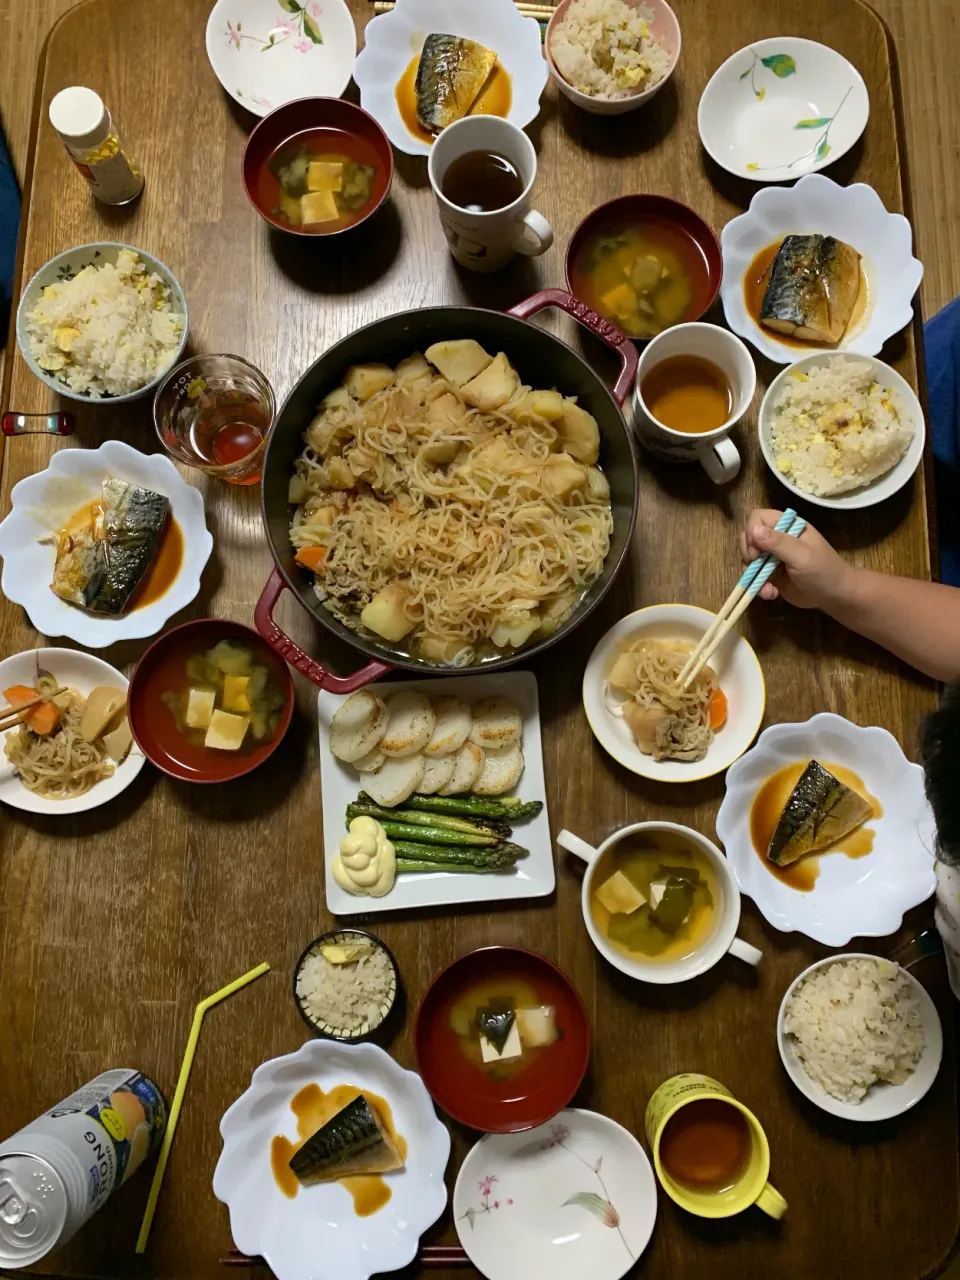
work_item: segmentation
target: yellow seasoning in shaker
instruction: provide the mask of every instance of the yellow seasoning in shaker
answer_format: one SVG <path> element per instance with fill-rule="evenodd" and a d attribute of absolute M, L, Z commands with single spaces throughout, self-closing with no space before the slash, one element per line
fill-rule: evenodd
<path fill-rule="evenodd" d="M 143 189 L 144 179 L 141 170 L 124 150 L 108 110 L 96 92 L 84 86 L 72 86 L 57 93 L 50 102 L 49 117 L 67 152 L 82 175 L 89 184 L 95 197 L 106 204 L 121 205 L 136 199 Z"/>

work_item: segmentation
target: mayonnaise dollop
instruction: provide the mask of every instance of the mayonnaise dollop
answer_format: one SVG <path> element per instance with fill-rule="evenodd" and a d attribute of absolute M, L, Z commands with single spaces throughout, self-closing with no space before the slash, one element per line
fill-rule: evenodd
<path fill-rule="evenodd" d="M 388 839 L 381 824 L 371 817 L 361 816 L 352 820 L 347 833 L 342 838 L 332 866 L 333 877 L 338 885 L 346 892 L 354 895 L 380 897 L 386 895 L 393 887 L 396 876 L 396 858 L 393 844 Z"/>

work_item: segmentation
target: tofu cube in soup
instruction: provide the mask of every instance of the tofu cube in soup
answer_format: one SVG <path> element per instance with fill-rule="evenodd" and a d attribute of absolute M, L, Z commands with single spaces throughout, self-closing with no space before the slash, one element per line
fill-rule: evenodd
<path fill-rule="evenodd" d="M 191 688 L 189 692 L 185 720 L 187 726 L 191 728 L 208 728 L 214 712 L 216 695 L 215 690 Z"/>
<path fill-rule="evenodd" d="M 342 190 L 343 182 L 343 163 L 335 161 L 313 160 L 308 163 L 306 182 L 308 192 L 326 191 L 333 192 L 338 192 Z"/>
<path fill-rule="evenodd" d="M 204 743 L 205 747 L 223 750 L 240 750 L 250 724 L 249 717 L 231 714 L 220 710 L 215 710 L 210 720 Z"/>
<path fill-rule="evenodd" d="M 300 198 L 300 215 L 302 225 L 314 225 L 336 220 L 340 216 L 334 195 L 331 190 L 322 190 L 307 193 Z"/>

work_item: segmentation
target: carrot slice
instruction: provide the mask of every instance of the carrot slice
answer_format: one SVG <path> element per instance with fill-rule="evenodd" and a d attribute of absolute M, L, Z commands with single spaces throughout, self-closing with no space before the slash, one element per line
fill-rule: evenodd
<path fill-rule="evenodd" d="M 710 728 L 715 731 L 721 728 L 726 721 L 728 710 L 728 704 L 726 696 L 721 689 L 717 689 L 711 696 L 708 707 Z"/>
<path fill-rule="evenodd" d="M 307 546 L 300 549 L 295 557 L 298 564 L 316 573 L 322 572 L 328 553 L 328 548 L 324 546 Z"/>
<path fill-rule="evenodd" d="M 41 736 L 48 736 L 59 726 L 61 718 L 60 709 L 52 702 L 43 702 L 24 715 L 24 722 L 29 729 Z M 3 695 L 9 704 L 14 708 L 25 705 L 38 697 L 37 690 L 29 686 L 17 685 L 4 690 Z"/>

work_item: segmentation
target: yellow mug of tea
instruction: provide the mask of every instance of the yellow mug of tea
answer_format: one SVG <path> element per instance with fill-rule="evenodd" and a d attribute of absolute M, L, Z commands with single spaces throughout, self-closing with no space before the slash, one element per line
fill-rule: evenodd
<path fill-rule="evenodd" d="M 788 1204 L 769 1182 L 770 1154 L 766 1136 L 757 1118 L 717 1080 L 702 1074 L 686 1073 L 672 1077 L 659 1086 L 648 1103 L 645 1116 L 645 1129 L 658 1179 L 669 1196 L 685 1210 L 704 1218 L 730 1217 L 754 1204 L 773 1218 L 781 1218 Z"/>

